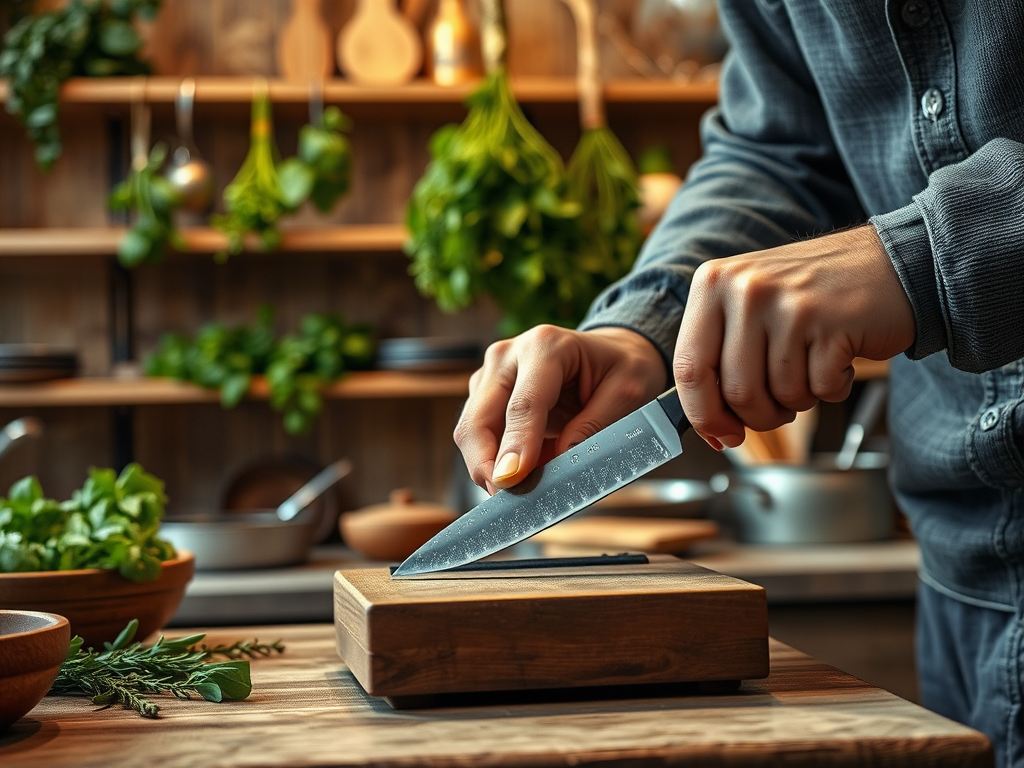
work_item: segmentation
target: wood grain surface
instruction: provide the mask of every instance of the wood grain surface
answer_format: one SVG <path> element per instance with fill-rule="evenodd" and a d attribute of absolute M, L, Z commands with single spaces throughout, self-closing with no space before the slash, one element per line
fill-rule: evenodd
<path fill-rule="evenodd" d="M 235 628 L 210 633 L 207 642 L 232 642 L 241 638 L 283 639 L 285 655 L 252 663 L 253 695 L 245 702 L 161 701 L 161 719 L 153 721 L 116 708 L 99 710 L 83 699 L 49 697 L 0 738 L 0 763 L 6 768 L 123 768 L 278 767 L 372 766 L 379 768 L 494 766 L 504 768 L 581 765 L 620 766 L 891 766 L 895 768 L 993 766 L 991 750 L 984 736 L 863 682 L 774 641 L 770 645 L 772 673 L 766 680 L 746 682 L 738 693 L 718 696 L 679 692 L 646 697 L 597 698 L 580 694 L 399 712 L 365 693 L 334 652 L 334 632 L 330 625 Z"/>

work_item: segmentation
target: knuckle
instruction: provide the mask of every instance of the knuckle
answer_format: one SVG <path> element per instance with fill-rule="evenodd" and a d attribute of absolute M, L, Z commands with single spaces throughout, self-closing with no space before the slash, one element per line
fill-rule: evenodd
<path fill-rule="evenodd" d="M 509 400 L 506 410 L 506 428 L 509 430 L 521 429 L 530 423 L 534 412 L 534 398 L 526 393 L 516 393 Z"/>
<path fill-rule="evenodd" d="M 453 432 L 453 439 L 457 446 L 461 449 L 467 446 L 472 442 L 473 436 L 473 429 L 469 420 L 463 415 L 457 422 Z"/>
<path fill-rule="evenodd" d="M 692 389 L 696 387 L 701 383 L 702 379 L 699 366 L 696 359 L 691 355 L 684 353 L 677 353 L 673 361 L 673 374 L 678 386 L 684 389 Z"/>
<path fill-rule="evenodd" d="M 757 388 L 744 381 L 727 381 L 722 383 L 721 388 L 723 397 L 727 404 L 734 409 L 747 409 L 759 403 L 763 394 Z"/>
<path fill-rule="evenodd" d="M 499 365 L 508 355 L 512 349 L 513 341 L 505 339 L 495 342 L 489 345 L 486 350 L 484 356 L 484 364 L 492 366 Z"/>

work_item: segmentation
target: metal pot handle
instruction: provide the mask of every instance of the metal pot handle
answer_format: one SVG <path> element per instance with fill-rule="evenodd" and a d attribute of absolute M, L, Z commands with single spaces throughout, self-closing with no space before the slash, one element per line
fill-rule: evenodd
<path fill-rule="evenodd" d="M 716 473 L 709 481 L 711 488 L 720 495 L 728 493 L 745 493 L 753 495 L 756 499 L 758 505 L 764 512 L 770 512 L 773 508 L 771 495 L 762 487 L 748 480 L 734 477 L 726 473 Z"/>

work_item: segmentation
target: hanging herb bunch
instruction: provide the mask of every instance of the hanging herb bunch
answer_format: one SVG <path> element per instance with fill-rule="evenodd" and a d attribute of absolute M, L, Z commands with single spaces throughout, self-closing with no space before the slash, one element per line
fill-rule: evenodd
<path fill-rule="evenodd" d="M 469 115 L 460 126 L 445 126 L 431 138 L 431 161 L 413 193 L 406 216 L 410 234 L 407 250 L 413 261 L 410 269 L 421 292 L 434 298 L 444 311 L 463 309 L 482 293 L 491 295 L 504 313 L 500 331 L 512 335 L 542 322 L 575 325 L 582 317 L 590 300 L 580 292 L 589 284 L 588 265 L 576 259 L 582 235 L 580 224 L 581 206 L 569 196 L 561 158 L 528 121 L 513 97 L 504 65 L 504 25 L 500 2 L 493 0 L 485 4 L 484 42 L 489 74 L 468 101 Z"/>
<path fill-rule="evenodd" d="M 122 75 L 148 74 L 151 67 L 137 56 L 144 43 L 133 25 L 137 17 L 153 19 L 161 0 L 70 0 L 67 4 L 52 11 L 24 17 L 5 34 L 0 59 L 0 76 L 8 80 L 10 88 L 6 104 L 7 111 L 18 116 L 36 147 L 35 158 L 41 168 L 48 170 L 61 154 L 62 146 L 59 125 L 59 90 L 62 83 L 73 76 L 104 77 Z"/>
<path fill-rule="evenodd" d="M 181 250 L 185 248 L 184 240 L 175 228 L 173 216 L 181 201 L 180 195 L 160 172 L 167 154 L 167 146 L 159 142 L 151 150 L 148 157 L 144 155 L 141 167 L 133 167 L 129 177 L 115 187 L 108 199 L 108 207 L 114 211 L 135 213 L 135 220 L 118 245 L 117 257 L 122 266 L 130 268 L 145 262 L 156 262 L 161 260 L 170 246 Z"/>
<path fill-rule="evenodd" d="M 586 272 L 595 278 L 589 292 L 592 299 L 608 284 L 624 276 L 632 266 L 638 254 L 643 239 L 637 216 L 640 204 L 637 174 L 631 159 L 611 130 L 605 126 L 585 130 L 567 166 L 570 195 L 581 204 L 581 219 L 587 236 L 585 249 L 579 257 L 586 265 Z"/>
<path fill-rule="evenodd" d="M 574 15 L 577 32 L 579 98 L 582 135 L 567 167 L 570 194 L 582 207 L 581 221 L 585 236 L 584 248 L 579 257 L 593 283 L 582 292 L 589 295 L 588 304 L 604 287 L 627 273 L 636 259 L 642 240 L 638 216 L 640 200 L 637 172 L 627 152 L 607 124 L 598 69 L 597 44 L 593 5 L 591 0 L 563 0 Z"/>
<path fill-rule="evenodd" d="M 224 190 L 225 213 L 210 216 L 211 223 L 228 236 L 227 248 L 215 255 L 218 261 L 224 261 L 229 256 L 242 252 L 244 235 L 251 232 L 257 235 L 264 250 L 273 250 L 280 244 L 281 236 L 276 223 L 289 210 L 282 195 L 276 166 L 279 157 L 273 134 L 272 109 L 267 87 L 264 82 L 257 90 L 253 98 L 249 150 L 238 173 Z"/>
<path fill-rule="evenodd" d="M 332 106 L 320 111 L 319 117 L 300 129 L 297 156 L 284 161 L 278 168 L 279 180 L 284 201 L 290 210 L 297 210 L 308 200 L 322 213 L 328 213 L 349 190 L 352 158 L 350 143 L 343 132 L 351 129 L 351 121 L 336 107 Z"/>
<path fill-rule="evenodd" d="M 186 246 L 174 223 L 174 212 L 182 204 L 182 196 L 160 172 L 167 155 L 167 146 L 160 141 L 147 153 L 150 137 L 151 111 L 143 101 L 144 85 L 140 81 L 138 95 L 133 101 L 131 113 L 131 142 L 132 164 L 129 176 L 112 190 L 107 202 L 110 210 L 134 214 L 134 221 L 118 245 L 118 260 L 124 266 L 130 268 L 145 262 L 160 262 L 170 245 L 181 250 Z"/>

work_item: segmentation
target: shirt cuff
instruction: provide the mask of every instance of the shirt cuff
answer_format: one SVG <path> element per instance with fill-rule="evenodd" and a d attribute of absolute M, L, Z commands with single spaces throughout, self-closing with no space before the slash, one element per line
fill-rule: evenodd
<path fill-rule="evenodd" d="M 875 228 L 900 280 L 912 306 L 916 328 L 915 343 L 905 352 L 910 359 L 920 359 L 946 348 L 948 336 L 939 298 L 932 250 L 929 236 L 920 207 L 915 202 L 901 209 L 871 217 L 870 222 Z"/>

